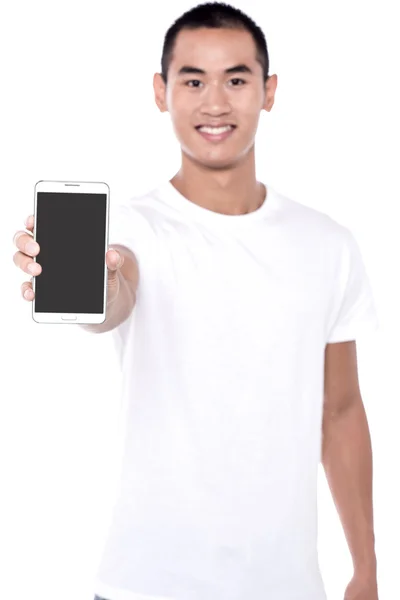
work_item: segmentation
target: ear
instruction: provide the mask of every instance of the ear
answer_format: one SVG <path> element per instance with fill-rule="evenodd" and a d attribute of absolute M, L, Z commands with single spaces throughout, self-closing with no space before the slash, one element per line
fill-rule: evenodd
<path fill-rule="evenodd" d="M 277 87 L 277 83 L 278 79 L 276 74 L 269 76 L 265 84 L 265 98 L 264 103 L 262 108 L 268 112 L 270 112 L 273 106 L 275 97 L 275 92 Z"/>
<path fill-rule="evenodd" d="M 158 107 L 161 112 L 165 112 L 169 110 L 168 109 L 166 103 L 166 86 L 162 77 L 160 73 L 155 73 L 153 79 L 153 85 L 155 96 L 155 100 Z"/>

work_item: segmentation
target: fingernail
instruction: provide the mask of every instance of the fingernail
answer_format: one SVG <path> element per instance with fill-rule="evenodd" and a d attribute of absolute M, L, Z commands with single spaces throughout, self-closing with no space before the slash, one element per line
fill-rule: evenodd
<path fill-rule="evenodd" d="M 114 249 L 113 248 L 109 248 L 109 251 L 113 251 L 117 256 L 117 265 L 116 265 L 118 268 L 120 260 L 120 256 L 118 252 Z"/>

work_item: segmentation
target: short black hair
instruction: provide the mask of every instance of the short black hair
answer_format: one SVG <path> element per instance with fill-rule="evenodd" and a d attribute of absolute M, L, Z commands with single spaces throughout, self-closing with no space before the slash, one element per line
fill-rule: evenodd
<path fill-rule="evenodd" d="M 168 70 L 171 62 L 175 43 L 178 33 L 182 30 L 192 30 L 202 28 L 215 28 L 247 30 L 253 37 L 256 47 L 256 59 L 262 65 L 264 82 L 265 83 L 269 77 L 269 58 L 267 44 L 263 31 L 250 17 L 240 10 L 226 3 L 214 2 L 210 2 L 198 5 L 181 15 L 171 26 L 166 33 L 163 46 L 161 64 L 161 75 L 166 85 L 167 82 Z"/>

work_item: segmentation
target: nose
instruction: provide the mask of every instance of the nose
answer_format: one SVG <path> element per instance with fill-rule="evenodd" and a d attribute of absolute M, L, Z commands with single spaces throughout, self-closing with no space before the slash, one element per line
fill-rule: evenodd
<path fill-rule="evenodd" d="M 208 85 L 204 93 L 201 110 L 202 114 L 208 114 L 216 116 L 217 115 L 230 113 L 231 109 L 226 92 L 223 87 L 223 86 L 216 82 Z"/>

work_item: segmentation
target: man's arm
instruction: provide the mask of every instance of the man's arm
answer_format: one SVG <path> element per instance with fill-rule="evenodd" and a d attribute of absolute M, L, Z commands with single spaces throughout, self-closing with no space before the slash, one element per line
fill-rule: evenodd
<path fill-rule="evenodd" d="M 107 306 L 106 313 L 106 318 L 104 322 L 100 324 L 81 324 L 80 326 L 88 332 L 97 333 L 102 333 L 110 331 L 119 325 L 127 319 L 133 311 L 136 301 L 136 294 L 139 281 L 139 269 L 137 260 L 135 256 L 129 249 L 124 246 L 114 244 L 113 246 L 120 254 L 124 256 L 124 262 L 121 268 L 116 272 L 119 279 L 119 291 L 117 296 L 113 302 Z"/>
<path fill-rule="evenodd" d="M 375 539 L 373 527 L 372 478 L 373 473 L 371 441 L 367 419 L 359 387 L 357 365 L 356 345 L 355 341 L 327 344 L 325 352 L 325 367 L 322 462 L 330 489 L 341 521 L 353 560 L 354 572 L 362 577 L 375 579 L 376 575 Z"/>

